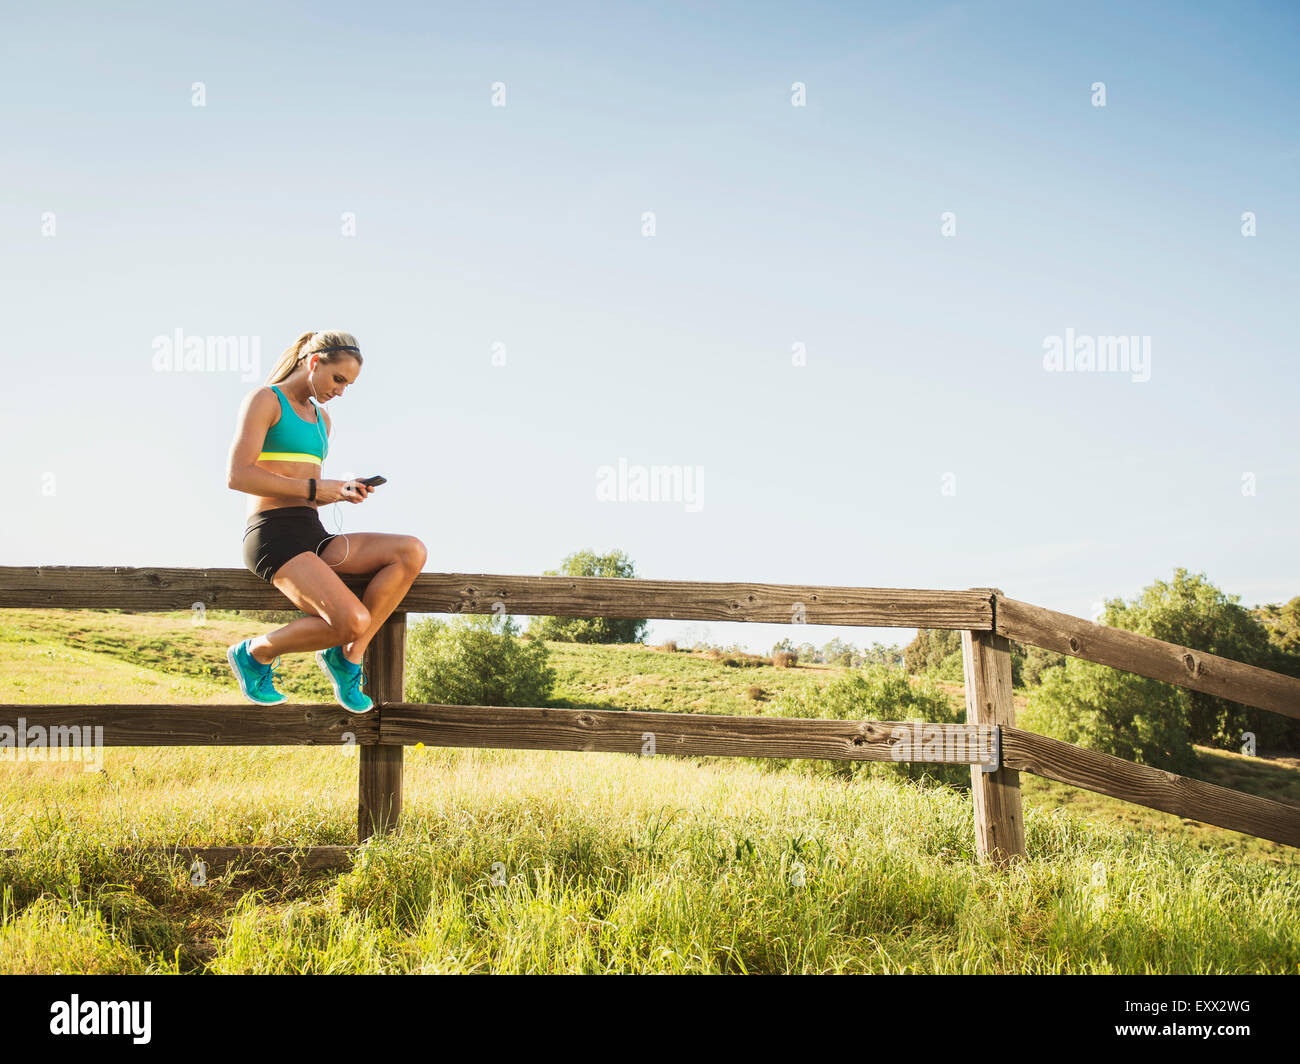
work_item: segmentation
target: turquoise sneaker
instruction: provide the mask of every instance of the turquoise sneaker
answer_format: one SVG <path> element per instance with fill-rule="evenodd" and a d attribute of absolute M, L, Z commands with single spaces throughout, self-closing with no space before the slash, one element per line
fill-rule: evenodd
<path fill-rule="evenodd" d="M 368 711 L 373 708 L 373 701 L 360 690 L 366 678 L 361 666 L 353 663 L 344 658 L 340 646 L 317 651 L 315 656 L 317 662 L 329 679 L 338 702 L 349 712 L 360 714 Z"/>
<path fill-rule="evenodd" d="M 249 638 L 227 648 L 227 658 L 241 691 L 249 701 L 261 705 L 277 705 L 287 701 L 287 697 L 275 687 L 275 679 L 283 679 L 274 671 L 280 657 L 270 664 L 263 664 L 255 660 L 248 651 Z"/>

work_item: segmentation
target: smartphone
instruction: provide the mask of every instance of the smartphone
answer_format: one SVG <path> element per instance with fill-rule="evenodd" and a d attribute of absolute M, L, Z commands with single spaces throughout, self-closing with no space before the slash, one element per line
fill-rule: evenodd
<path fill-rule="evenodd" d="M 370 487 L 381 485 L 387 482 L 385 477 L 378 475 L 366 478 L 359 478 L 358 482 L 366 485 Z"/>

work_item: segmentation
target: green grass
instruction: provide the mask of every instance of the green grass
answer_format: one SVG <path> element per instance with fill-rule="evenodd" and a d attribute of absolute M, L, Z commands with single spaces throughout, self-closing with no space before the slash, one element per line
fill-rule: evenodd
<path fill-rule="evenodd" d="M 183 862 L 118 850 L 139 845 L 327 844 L 355 842 L 357 759 L 340 748 L 109 748 L 98 773 L 71 762 L 0 763 L 0 845 L 17 851 L 0 859 L 0 972 L 1300 972 L 1300 862 L 1297 851 L 1022 775 L 1029 859 L 1006 873 L 975 862 L 970 795 L 891 779 L 774 772 L 749 759 L 688 759 L 585 753 L 407 748 L 400 834 L 371 840 L 350 872 L 301 873 L 282 863 L 248 861 L 195 887 Z M 191 626 L 188 615 L 0 610 L 0 702 L 241 702 L 224 661 L 225 645 L 266 626 L 210 610 L 204 627 Z M 718 713 L 758 712 L 745 689 L 755 684 L 770 696 L 834 678 L 835 669 L 730 668 L 701 656 L 635 649 L 552 644 L 559 704 Z M 1203 778 L 1295 801 L 1300 772 L 1288 765 L 1202 751 Z M 294 701 L 330 699 L 309 654 L 282 660 Z"/>

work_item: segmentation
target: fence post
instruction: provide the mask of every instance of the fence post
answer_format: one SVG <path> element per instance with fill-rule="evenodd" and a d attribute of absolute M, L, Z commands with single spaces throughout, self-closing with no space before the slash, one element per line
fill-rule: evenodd
<path fill-rule="evenodd" d="M 403 749 L 402 745 L 360 745 L 358 804 L 358 842 L 363 843 L 373 834 L 395 830 L 401 811 Z M 364 658 L 367 683 L 364 689 L 377 706 L 382 702 L 404 701 L 404 672 L 406 617 L 405 612 L 393 612 L 372 639 Z"/>
<path fill-rule="evenodd" d="M 976 765 L 971 765 L 977 858 L 1004 866 L 1014 858 L 1027 856 L 1018 771 L 1003 768 L 991 773 Z M 962 630 L 962 643 L 968 723 L 1012 726 L 1015 724 L 1009 639 L 993 632 Z M 993 593 L 995 602 L 1000 589 L 987 589 Z"/>

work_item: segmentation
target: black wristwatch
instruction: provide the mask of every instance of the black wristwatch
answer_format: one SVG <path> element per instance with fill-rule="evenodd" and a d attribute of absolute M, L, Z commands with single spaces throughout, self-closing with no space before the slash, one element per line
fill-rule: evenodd
<path fill-rule="evenodd" d="M 315 478 L 309 478 L 310 489 L 309 490 L 308 501 L 314 501 L 316 494 L 316 482 Z"/>

